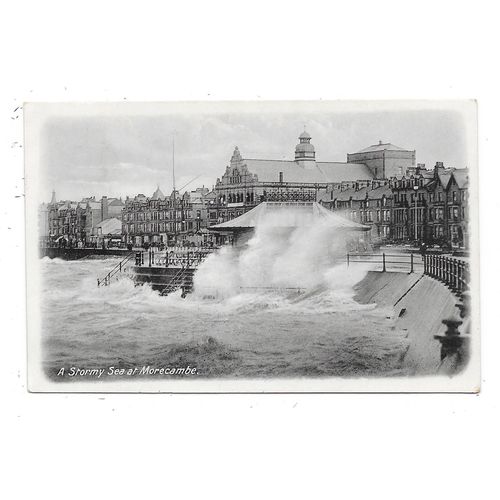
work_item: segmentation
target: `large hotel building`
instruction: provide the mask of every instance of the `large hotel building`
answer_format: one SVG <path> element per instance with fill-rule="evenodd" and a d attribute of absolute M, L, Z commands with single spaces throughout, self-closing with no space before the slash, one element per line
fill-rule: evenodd
<path fill-rule="evenodd" d="M 299 137 L 299 142 L 296 146 L 294 160 L 255 159 L 243 158 L 237 146 L 223 176 L 216 181 L 215 189 L 223 220 L 231 219 L 242 214 L 263 201 L 317 201 L 328 187 L 337 186 L 353 187 L 357 185 L 364 185 L 402 173 L 415 166 L 415 151 L 411 151 L 386 143 L 381 142 L 355 153 L 347 155 L 347 162 L 317 161 L 315 149 L 309 134 L 305 130 Z"/>

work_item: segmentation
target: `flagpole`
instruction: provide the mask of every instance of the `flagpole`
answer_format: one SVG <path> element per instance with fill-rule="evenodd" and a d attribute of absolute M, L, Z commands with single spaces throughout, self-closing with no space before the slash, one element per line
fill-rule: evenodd
<path fill-rule="evenodd" d="M 177 231 L 176 214 L 177 210 L 176 203 L 176 197 L 175 174 L 175 131 L 172 136 L 172 165 L 173 187 L 173 194 L 174 216 L 174 246 L 176 246 L 177 242 Z"/>

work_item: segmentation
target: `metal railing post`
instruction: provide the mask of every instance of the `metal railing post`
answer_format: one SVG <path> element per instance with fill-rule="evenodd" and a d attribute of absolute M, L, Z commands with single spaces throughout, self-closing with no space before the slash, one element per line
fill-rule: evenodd
<path fill-rule="evenodd" d="M 458 291 L 458 263 L 456 259 L 453 262 L 453 289 L 455 292 Z"/>
<path fill-rule="evenodd" d="M 383 260 L 383 272 L 386 272 L 386 262 L 385 253 L 382 254 Z"/>
<path fill-rule="evenodd" d="M 413 273 L 414 271 L 414 255 L 415 254 L 411 253 L 411 258 L 410 260 L 411 264 L 410 269 L 410 273 Z"/>
<path fill-rule="evenodd" d="M 468 289 L 468 286 L 470 278 L 469 265 L 468 263 L 464 263 L 464 291 Z"/>

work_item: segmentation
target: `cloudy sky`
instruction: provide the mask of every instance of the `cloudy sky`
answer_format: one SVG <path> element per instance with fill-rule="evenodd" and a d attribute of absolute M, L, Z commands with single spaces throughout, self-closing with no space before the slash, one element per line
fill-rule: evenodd
<path fill-rule="evenodd" d="M 450 104 L 439 106 L 426 104 L 410 105 L 380 103 L 376 106 L 369 102 L 352 104 L 322 103 L 269 104 L 261 102 L 257 105 L 229 103 L 192 104 L 186 108 L 164 104 L 115 104 L 110 106 L 86 105 L 45 106 L 39 132 L 40 170 L 39 197 L 48 202 L 52 189 L 56 190 L 57 198 L 75 200 L 94 195 L 99 198 L 103 195 L 126 198 L 141 193 L 150 196 L 158 184 L 166 195 L 172 188 L 172 137 L 175 132 L 175 155 L 176 185 L 178 189 L 197 177 L 186 189 L 191 189 L 203 185 L 211 187 L 224 172 L 236 144 L 245 158 L 293 159 L 294 149 L 305 126 L 311 135 L 318 161 L 346 161 L 346 155 L 381 141 L 417 151 L 417 161 L 429 167 L 442 160 L 446 165 L 462 168 L 471 163 L 470 132 L 470 115 Z M 475 106 L 469 102 L 468 111 Z"/>

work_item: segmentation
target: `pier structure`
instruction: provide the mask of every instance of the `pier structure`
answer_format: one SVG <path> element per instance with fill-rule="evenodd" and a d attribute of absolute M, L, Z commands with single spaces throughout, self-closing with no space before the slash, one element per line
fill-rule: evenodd
<path fill-rule="evenodd" d="M 195 271 L 208 256 L 217 251 L 219 247 L 179 247 L 171 247 L 164 251 L 157 251 L 152 248 L 146 251 L 138 251 L 134 253 L 134 264 L 131 269 L 133 279 L 137 284 L 142 285 L 146 283 L 150 285 L 153 290 L 159 291 L 163 296 L 182 288 L 183 294 L 190 293 L 193 288 L 193 280 Z"/>

